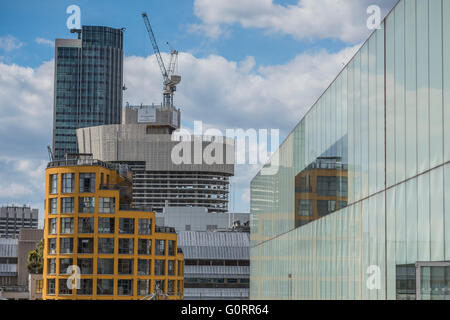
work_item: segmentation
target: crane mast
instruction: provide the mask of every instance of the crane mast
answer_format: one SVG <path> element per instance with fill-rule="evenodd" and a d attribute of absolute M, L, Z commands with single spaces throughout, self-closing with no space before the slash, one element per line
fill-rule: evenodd
<path fill-rule="evenodd" d="M 169 70 L 166 69 L 165 65 L 163 60 L 153 31 L 147 14 L 143 11 L 142 16 L 148 32 L 149 37 L 153 47 L 163 78 L 163 107 L 173 107 L 173 96 L 176 89 L 176 85 L 181 82 L 181 77 L 178 75 L 174 75 L 175 67 L 177 61 L 178 55 L 178 51 L 171 49 L 171 57 L 169 65 Z"/>

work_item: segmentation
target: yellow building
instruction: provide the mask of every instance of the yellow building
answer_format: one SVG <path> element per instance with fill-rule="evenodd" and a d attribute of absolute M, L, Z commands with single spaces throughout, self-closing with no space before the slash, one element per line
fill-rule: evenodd
<path fill-rule="evenodd" d="M 155 213 L 131 209 L 131 184 L 128 178 L 120 175 L 113 165 L 96 160 L 76 158 L 78 159 L 50 162 L 46 170 L 44 248 L 43 299 L 136 299 L 151 298 L 183 299 L 184 256 L 177 248 L 177 236 L 173 228 L 160 228 L 155 226 Z"/>

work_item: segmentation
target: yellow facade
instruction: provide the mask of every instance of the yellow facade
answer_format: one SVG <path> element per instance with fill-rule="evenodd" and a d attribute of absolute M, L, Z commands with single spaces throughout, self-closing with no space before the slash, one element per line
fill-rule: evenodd
<path fill-rule="evenodd" d="M 95 160 L 88 164 L 66 163 L 62 162 L 51 162 L 46 171 L 46 182 L 45 189 L 44 268 L 43 299 L 126 299 L 142 299 L 155 294 L 155 287 L 161 288 L 156 297 L 171 299 L 183 299 L 184 273 L 184 255 L 177 250 L 177 235 L 172 230 L 155 228 L 155 212 L 134 211 L 128 204 L 127 210 L 120 210 L 127 195 L 126 180 L 108 165 Z"/>

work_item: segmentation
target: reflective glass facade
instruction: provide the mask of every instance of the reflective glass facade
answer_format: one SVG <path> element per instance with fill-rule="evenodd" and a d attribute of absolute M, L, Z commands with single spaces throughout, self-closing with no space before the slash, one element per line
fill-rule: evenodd
<path fill-rule="evenodd" d="M 62 159 L 66 153 L 77 153 L 76 128 L 109 124 L 118 124 L 121 120 L 122 92 L 123 80 L 123 30 L 99 26 L 83 26 L 79 39 L 57 39 L 55 49 L 55 78 L 54 107 L 53 152 L 55 159 Z"/>
<path fill-rule="evenodd" d="M 413 297 L 409 269 L 401 268 L 421 262 L 450 261 L 450 2 L 439 0 L 401 0 L 332 83 L 283 143 L 277 152 L 279 159 L 279 172 L 269 177 L 259 174 L 251 181 L 251 275 L 250 294 L 252 299 L 400 299 Z M 450 292 L 450 285 L 440 285 L 439 290 Z M 444 272 L 441 283 L 449 284 Z M 423 294 L 421 298 L 432 298 L 432 295 Z"/>

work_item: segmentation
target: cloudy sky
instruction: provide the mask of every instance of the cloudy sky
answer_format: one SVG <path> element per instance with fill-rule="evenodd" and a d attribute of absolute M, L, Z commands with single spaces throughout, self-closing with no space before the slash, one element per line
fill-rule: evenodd
<path fill-rule="evenodd" d="M 133 104 L 160 102 L 162 81 L 160 72 L 140 14 L 147 11 L 162 52 L 169 52 L 166 41 L 180 52 L 178 71 L 182 76 L 182 82 L 177 88 L 175 103 L 182 111 L 182 125 L 191 128 L 195 120 L 203 121 L 204 125 L 222 130 L 229 128 L 279 129 L 282 138 L 286 136 L 348 61 L 371 32 L 365 24 L 368 18 L 367 9 L 370 5 L 379 5 L 383 18 L 398 0 L 135 0 L 129 1 L 95 0 L 84 1 L 66 0 L 15 1 L 0 1 L 0 205 L 15 204 L 28 204 L 39 209 L 42 218 L 44 198 L 44 170 L 48 161 L 47 146 L 51 141 L 52 128 L 54 59 L 54 38 L 73 38 L 66 26 L 68 5 L 77 4 L 81 9 L 81 24 L 86 25 L 104 25 L 114 27 L 125 27 L 125 45 L 124 80 L 126 87 L 124 101 Z M 249 210 L 249 183 L 261 166 L 237 166 L 232 183 L 234 198 L 229 208 L 243 212 Z"/>

